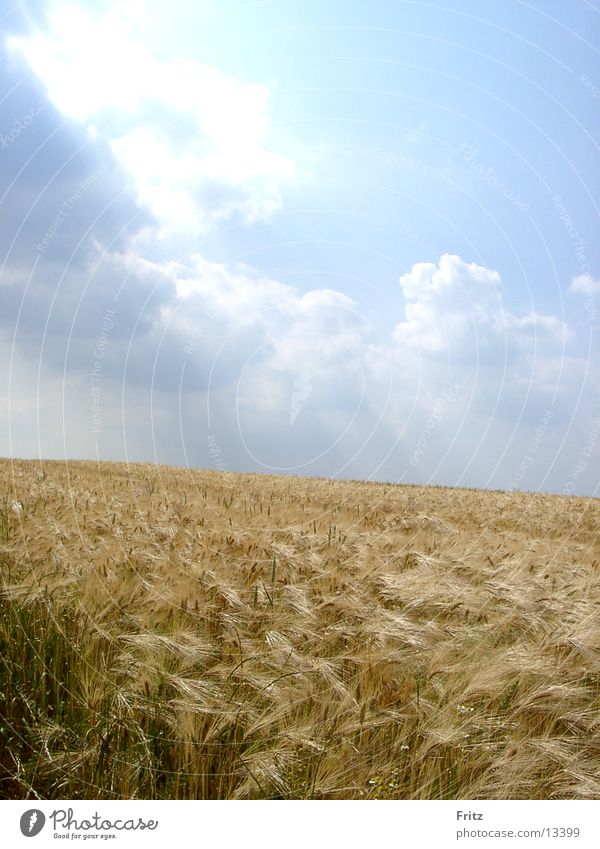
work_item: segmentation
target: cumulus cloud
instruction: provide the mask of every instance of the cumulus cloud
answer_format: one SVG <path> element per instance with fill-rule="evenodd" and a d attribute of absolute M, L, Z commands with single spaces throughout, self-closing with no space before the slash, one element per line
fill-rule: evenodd
<path fill-rule="evenodd" d="M 359 302 L 334 288 L 303 291 L 245 264 L 217 263 L 197 254 L 186 260 L 152 259 L 139 253 L 133 244 L 126 250 L 88 254 L 85 291 L 81 292 L 82 264 L 65 273 L 40 348 L 41 328 L 22 324 L 10 357 L 20 365 L 13 377 L 10 394 L 14 449 L 34 438 L 28 410 L 41 409 L 44 422 L 42 454 L 59 456 L 66 437 L 81 456 L 146 458 L 211 467 L 217 461 L 226 468 L 403 479 L 511 485 L 510 467 L 498 460 L 519 434 L 537 426 L 539 410 L 569 408 L 584 378 L 587 361 L 563 356 L 564 326 L 558 317 L 514 313 L 503 306 L 500 273 L 453 255 L 443 255 L 437 263 L 417 263 L 399 279 L 406 309 L 390 335 L 379 336 Z M 47 291 L 54 267 L 43 264 L 31 282 L 32 305 Z M 482 356 L 482 339 L 497 347 L 493 357 Z M 109 323 L 102 319 L 107 309 L 112 310 Z M 550 430 L 543 451 L 551 448 Z"/>
<path fill-rule="evenodd" d="M 290 158 L 270 148 L 270 92 L 265 86 L 228 76 L 216 68 L 191 59 L 160 59 L 136 39 L 139 5 L 118 3 L 99 16 L 71 4 L 60 4 L 49 11 L 47 28 L 26 38 L 11 38 L 9 47 L 21 53 L 46 87 L 51 100 L 64 115 L 88 127 L 94 139 L 107 140 L 116 159 L 130 175 L 138 201 L 146 206 L 162 224 L 163 232 L 204 233 L 216 222 L 237 215 L 247 223 L 270 214 L 282 207 L 282 189 L 295 178 L 295 164 Z"/>
<path fill-rule="evenodd" d="M 422 352 L 435 353 L 452 350 L 456 353 L 459 346 L 468 345 L 470 335 L 480 329 L 494 325 L 502 313 L 500 287 L 500 276 L 497 272 L 475 264 L 465 262 L 457 255 L 443 254 L 438 263 L 417 263 L 406 273 L 400 277 L 400 285 L 405 301 L 405 319 L 396 326 L 394 333 L 395 341 L 402 347 Z"/>
<path fill-rule="evenodd" d="M 394 329 L 394 340 L 401 348 L 424 355 L 442 354 L 457 358 L 468 352 L 473 360 L 486 357 L 486 349 L 513 351 L 514 345 L 528 344 L 540 336 L 547 336 L 558 342 L 563 342 L 569 335 L 568 326 L 554 315 L 544 315 L 532 311 L 524 315 L 511 314 L 504 306 L 501 276 L 498 271 L 473 263 L 465 262 L 459 255 L 443 254 L 438 263 L 418 263 L 400 277 L 400 284 L 405 301 L 405 318 Z"/>

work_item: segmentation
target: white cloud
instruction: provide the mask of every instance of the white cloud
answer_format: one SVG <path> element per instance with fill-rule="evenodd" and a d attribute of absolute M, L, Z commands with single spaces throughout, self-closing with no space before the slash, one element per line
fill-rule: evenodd
<path fill-rule="evenodd" d="M 468 417 L 481 423 L 501 393 L 512 398 L 507 415 L 513 417 L 515 400 L 529 398 L 532 403 L 559 385 L 563 342 L 568 341 L 568 327 L 556 316 L 531 313 L 516 315 L 503 308 L 499 272 L 447 255 L 442 256 L 438 264 L 417 264 L 400 280 L 404 292 L 410 294 L 405 307 L 405 317 L 387 338 L 379 338 L 355 301 L 335 289 L 303 292 L 244 265 L 223 265 L 195 255 L 190 264 L 148 262 L 132 253 L 119 261 L 136 276 L 154 285 L 161 279 L 171 290 L 149 340 L 131 353 L 134 360 L 153 360 L 152 347 L 160 337 L 164 351 L 182 352 L 186 339 L 201 337 L 193 346 L 195 358 L 211 376 L 213 393 L 229 386 L 248 420 L 255 414 L 265 427 L 265 418 L 279 416 L 277 422 L 290 420 L 290 404 L 301 376 L 310 374 L 311 394 L 305 401 L 300 423 L 317 414 L 325 427 L 327 416 L 362 409 L 361 416 L 376 418 L 383 414 L 392 432 L 400 434 L 415 427 L 406 417 L 426 415 L 448 380 L 460 385 L 460 398 L 469 401 Z M 179 365 L 162 372 L 175 385 Z M 464 410 L 462 403 L 453 401 L 452 411 Z"/>
<path fill-rule="evenodd" d="M 522 316 L 505 315 L 505 319 L 506 327 L 530 331 L 534 337 L 544 335 L 553 338 L 557 341 L 564 342 L 572 338 L 572 332 L 566 323 L 562 321 L 555 315 L 544 315 L 533 311 Z"/>
<path fill-rule="evenodd" d="M 572 280 L 568 290 L 570 293 L 591 295 L 600 294 L 600 280 L 593 279 L 589 272 L 581 275 L 575 276 Z"/>
<path fill-rule="evenodd" d="M 418 263 L 412 266 L 411 270 L 400 277 L 400 284 L 406 298 L 417 298 L 425 294 L 433 294 L 440 295 L 446 293 L 456 294 L 461 292 L 466 300 L 472 294 L 480 299 L 500 289 L 500 276 L 498 272 L 473 263 L 466 263 L 458 255 L 443 254 L 438 265 L 431 263 Z"/>
<path fill-rule="evenodd" d="M 457 255 L 443 254 L 438 263 L 416 263 L 399 281 L 406 302 L 405 319 L 396 326 L 393 336 L 397 345 L 409 352 L 427 355 L 442 353 L 451 357 L 468 351 L 474 360 L 488 347 L 501 345 L 508 351 L 522 343 L 531 343 L 538 336 L 546 336 L 560 343 L 569 338 L 570 330 L 558 317 L 531 312 L 525 315 L 514 315 L 504 308 L 502 297 L 502 281 L 499 273 L 484 266 L 465 262 Z"/>
<path fill-rule="evenodd" d="M 148 206 L 166 231 L 203 233 L 221 219 L 238 215 L 245 221 L 253 221 L 282 207 L 282 189 L 295 178 L 295 164 L 290 158 L 270 149 L 270 93 L 267 87 L 234 78 L 207 64 L 188 59 L 158 59 L 137 38 L 137 23 L 140 19 L 139 3 L 117 3 L 99 17 L 67 3 L 53 7 L 48 16 L 49 28 L 26 39 L 12 39 L 9 46 L 22 52 L 36 75 L 46 84 L 50 99 L 66 116 L 87 125 L 90 134 L 108 140 L 118 161 L 131 176 L 139 201 Z"/>
<path fill-rule="evenodd" d="M 467 343 L 470 331 L 475 327 L 493 324 L 497 319 L 499 299 L 500 277 L 497 272 L 472 263 L 466 263 L 457 255 L 443 254 L 438 263 L 418 263 L 412 266 L 411 270 L 400 277 L 400 285 L 406 302 L 405 311 L 405 320 L 397 325 L 394 332 L 394 338 L 397 344 L 412 351 L 435 353 L 453 350 Z"/>
<path fill-rule="evenodd" d="M 99 268 L 90 256 L 90 304 L 69 339 L 58 319 L 59 306 L 68 328 L 72 322 L 72 296 L 80 294 L 82 269 L 68 273 L 43 346 L 44 386 L 64 386 L 64 404 L 40 395 L 40 414 L 46 424 L 41 453 L 61 455 L 63 429 L 82 457 L 91 453 L 97 435 L 103 456 L 124 456 L 119 445 L 126 443 L 139 459 L 156 455 L 169 463 L 213 464 L 206 430 L 217 437 L 227 468 L 284 468 L 313 473 L 396 478 L 405 473 L 407 480 L 457 480 L 472 459 L 477 471 L 465 481 L 478 482 L 486 474 L 494 485 L 510 485 L 512 470 L 495 469 L 508 442 L 535 427 L 540 410 L 554 409 L 553 427 L 559 427 L 559 413 L 583 404 L 576 398 L 586 374 L 586 361 L 566 358 L 561 349 L 562 322 L 555 316 L 517 315 L 502 308 L 498 273 L 447 255 L 437 263 L 415 265 L 401 280 L 403 292 L 409 293 L 404 320 L 384 339 L 379 338 L 353 299 L 335 289 L 304 292 L 245 265 L 225 265 L 195 255 L 190 262 L 156 261 L 140 256 L 134 248 L 122 253 L 103 252 Z M 36 430 L 20 426 L 29 414 L 22 404 L 35 395 L 37 376 L 30 338 L 21 333 L 18 344 L 31 373 L 14 380 L 10 400 L 15 442 L 11 449 L 30 454 Z M 102 315 L 97 292 L 107 287 L 115 314 L 102 362 L 100 435 L 90 432 L 90 378 Z M 481 352 L 483 339 L 495 347 L 484 362 Z M 554 462 L 549 439 L 546 464 L 540 457 L 539 468 Z M 415 467 L 409 464 L 419 445 L 423 450 Z M 66 422 L 58 422 L 64 408 Z"/>

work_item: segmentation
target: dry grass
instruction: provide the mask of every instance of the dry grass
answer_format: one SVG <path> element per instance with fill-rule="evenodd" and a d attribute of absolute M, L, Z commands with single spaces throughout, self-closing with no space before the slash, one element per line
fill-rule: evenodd
<path fill-rule="evenodd" d="M 0 462 L 0 797 L 5 798 L 598 798 L 600 794 L 600 503 L 590 499 L 213 473 L 142 465 Z"/>

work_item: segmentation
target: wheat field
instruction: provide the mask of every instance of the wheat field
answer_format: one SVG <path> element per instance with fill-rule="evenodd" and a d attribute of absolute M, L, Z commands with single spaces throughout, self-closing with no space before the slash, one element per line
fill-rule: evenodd
<path fill-rule="evenodd" d="M 600 503 L 595 499 L 201 471 L 160 466 L 2 460 L 0 464 L 0 798 L 339 799 L 555 799 L 600 797 Z"/>

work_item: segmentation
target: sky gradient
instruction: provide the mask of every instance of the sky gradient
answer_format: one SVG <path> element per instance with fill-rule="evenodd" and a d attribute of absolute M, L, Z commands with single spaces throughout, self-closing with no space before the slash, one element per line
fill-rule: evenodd
<path fill-rule="evenodd" d="M 600 461 L 600 262 L 599 225 L 600 9 L 588 0 L 397 2 L 228 0 L 66 3 L 40 0 L 16 5 L 0 19 L 2 95 L 0 102 L 0 453 L 6 456 L 138 460 L 219 469 L 598 495 Z"/>

